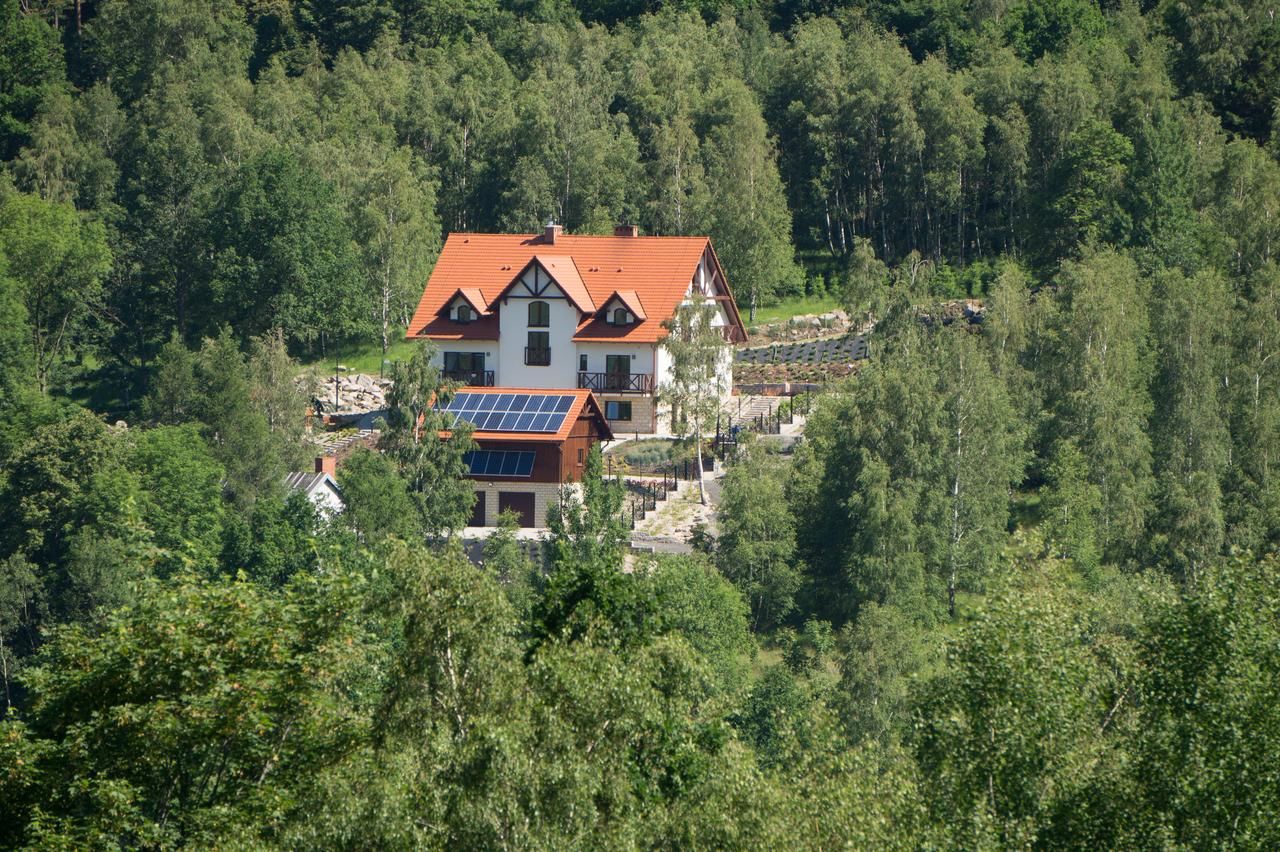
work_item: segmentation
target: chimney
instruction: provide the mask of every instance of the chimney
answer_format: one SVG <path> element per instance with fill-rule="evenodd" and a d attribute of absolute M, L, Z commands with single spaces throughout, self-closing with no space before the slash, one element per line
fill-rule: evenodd
<path fill-rule="evenodd" d="M 617 237 L 637 237 L 639 233 L 638 225 L 630 224 L 617 224 L 614 229 L 614 235 Z"/>
<path fill-rule="evenodd" d="M 555 223 L 554 220 L 549 220 L 544 229 L 544 242 L 550 244 L 554 244 L 563 231 L 562 226 Z"/>
<path fill-rule="evenodd" d="M 325 473 L 336 478 L 336 457 L 331 455 L 315 457 L 315 473 Z"/>

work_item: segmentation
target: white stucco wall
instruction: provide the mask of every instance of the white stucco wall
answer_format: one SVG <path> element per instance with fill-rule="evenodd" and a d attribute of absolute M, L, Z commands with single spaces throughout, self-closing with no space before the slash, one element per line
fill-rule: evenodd
<path fill-rule="evenodd" d="M 588 372 L 602 373 L 606 371 L 606 357 L 610 355 L 624 355 L 631 356 L 630 374 L 652 374 L 654 370 L 654 344 L 645 344 L 580 342 L 575 344 L 579 355 L 584 354 L 588 356 Z M 575 370 L 579 359 L 575 357 Z"/>
<path fill-rule="evenodd" d="M 325 480 L 307 494 L 308 498 L 326 520 L 342 512 L 345 508 L 342 500 L 331 480 Z"/>
<path fill-rule="evenodd" d="M 438 368 L 443 368 L 444 352 L 454 352 L 471 353 L 480 352 L 485 353 L 485 370 L 494 370 L 498 353 L 498 341 L 472 340 L 470 341 L 435 341 L 436 350 L 431 363 Z"/>
<path fill-rule="evenodd" d="M 532 268 L 502 301 L 499 311 L 500 328 L 497 360 L 495 364 L 495 384 L 499 386 L 542 388 L 576 388 L 577 350 L 571 340 L 579 322 L 579 310 L 552 284 L 543 295 L 549 307 L 550 327 L 530 329 L 528 325 L 528 305 L 532 298 L 513 298 L 513 296 L 530 296 L 533 272 Z M 551 359 L 550 366 L 529 366 L 524 363 L 529 330 L 549 332 Z"/>

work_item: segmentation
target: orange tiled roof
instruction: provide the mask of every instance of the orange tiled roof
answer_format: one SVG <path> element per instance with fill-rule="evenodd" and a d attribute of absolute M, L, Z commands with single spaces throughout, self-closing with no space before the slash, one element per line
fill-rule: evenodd
<path fill-rule="evenodd" d="M 555 433 L 541 432 L 491 431 L 479 430 L 473 431 L 472 435 L 475 440 L 561 443 L 567 439 L 573 427 L 585 410 L 597 418 L 602 440 L 613 440 L 613 434 L 601 406 L 592 391 L 583 389 L 542 389 L 502 387 L 466 387 L 458 389 L 458 393 L 477 394 L 517 394 L 573 396 L 574 400 L 564 419 L 560 429 Z M 448 437 L 450 432 L 441 432 L 441 437 Z"/>
<path fill-rule="evenodd" d="M 559 234 L 551 244 L 541 235 L 519 235 L 454 233 L 448 237 L 408 329 L 409 338 L 427 337 L 442 340 L 473 339 L 494 340 L 499 336 L 496 315 L 463 326 L 436 315 L 443 305 L 461 288 L 478 288 L 492 310 L 499 296 L 536 256 L 542 264 L 558 264 L 549 270 L 573 301 L 589 313 L 579 327 L 574 340 L 623 340 L 651 344 L 667 334 L 661 323 L 672 315 L 684 297 L 704 254 L 714 255 L 707 237 L 578 236 Z M 602 322 L 592 312 L 622 292 L 631 293 L 646 317 L 633 325 L 618 327 Z M 732 298 L 726 300 L 731 322 L 742 325 Z M 642 315 L 629 304 L 637 318 Z M 562 259 L 569 262 L 561 269 Z"/>

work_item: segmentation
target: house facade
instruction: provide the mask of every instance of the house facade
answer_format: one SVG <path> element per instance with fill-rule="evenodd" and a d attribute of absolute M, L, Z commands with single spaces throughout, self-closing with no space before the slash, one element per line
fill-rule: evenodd
<path fill-rule="evenodd" d="M 467 479 L 472 482 L 477 497 L 468 526 L 495 526 L 499 514 L 506 509 L 518 513 L 523 527 L 543 527 L 548 510 L 557 505 L 562 487 L 578 487 L 584 473 L 587 455 L 595 443 L 613 438 L 600 403 L 589 390 L 577 389 L 558 391 L 541 389 L 484 387 L 464 387 L 439 409 L 453 418 L 452 423 L 465 422 L 473 426 L 472 436 L 478 448 L 466 454 Z"/>
<path fill-rule="evenodd" d="M 285 475 L 284 484 L 287 490 L 302 492 L 325 520 L 330 519 L 343 511 L 345 507 L 340 489 L 336 481 L 336 458 L 332 456 L 322 456 L 315 459 L 314 472 L 292 472 Z"/>
<path fill-rule="evenodd" d="M 662 323 L 674 316 L 680 304 L 704 303 L 715 308 L 715 322 L 729 342 L 745 341 L 746 333 L 724 274 L 707 237 L 640 237 L 635 226 L 620 226 L 612 236 L 571 236 L 551 224 L 539 235 L 450 234 L 408 329 L 408 337 L 431 339 L 437 344 L 436 364 L 447 378 L 472 386 L 586 390 L 594 392 L 612 429 L 620 433 L 653 433 L 665 425 L 654 401 L 655 390 L 669 374 L 670 362 L 660 343 L 667 332 Z M 730 386 L 731 356 L 726 347 L 725 386 Z"/>

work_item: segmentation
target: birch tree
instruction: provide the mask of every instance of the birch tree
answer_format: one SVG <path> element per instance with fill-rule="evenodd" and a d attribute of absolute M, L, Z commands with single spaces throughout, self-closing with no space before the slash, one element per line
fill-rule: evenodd
<path fill-rule="evenodd" d="M 434 212 L 435 193 L 433 184 L 422 175 L 408 149 L 398 148 L 385 154 L 369 171 L 362 187 L 363 203 L 357 213 L 356 231 L 362 250 L 366 273 L 376 295 L 374 320 L 380 330 L 382 352 L 385 360 L 394 324 L 407 325 L 415 300 L 426 277 L 431 260 L 439 251 L 439 222 Z"/>
<path fill-rule="evenodd" d="M 702 439 L 710 423 L 716 418 L 722 400 L 729 388 L 728 352 L 729 346 L 720 327 L 712 325 L 717 313 L 715 307 L 707 304 L 684 304 L 678 308 L 675 315 L 663 323 L 669 332 L 662 344 L 672 361 L 669 377 L 659 385 L 657 395 L 659 403 L 670 406 L 672 431 L 682 438 L 694 440 L 697 463 L 700 502 L 705 505 L 706 499 L 703 482 Z"/>

